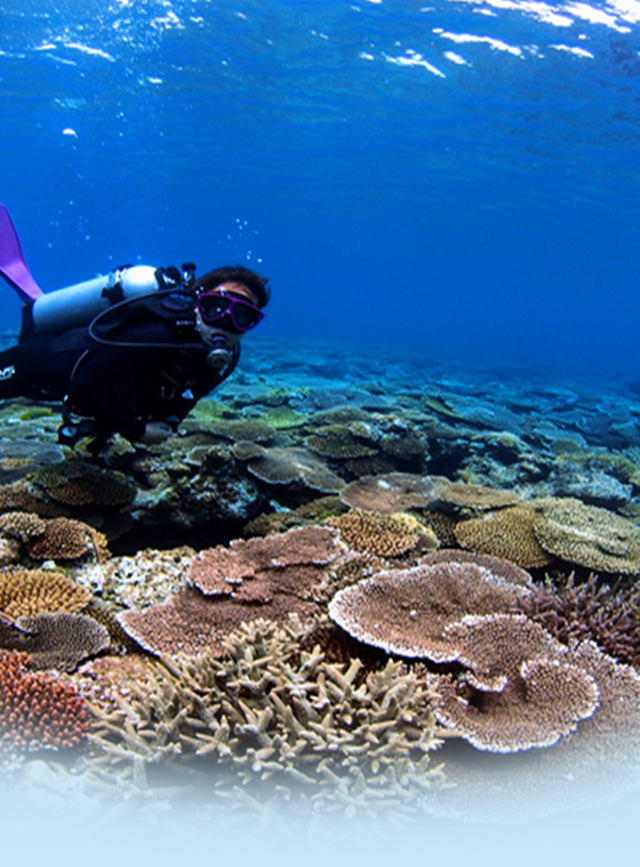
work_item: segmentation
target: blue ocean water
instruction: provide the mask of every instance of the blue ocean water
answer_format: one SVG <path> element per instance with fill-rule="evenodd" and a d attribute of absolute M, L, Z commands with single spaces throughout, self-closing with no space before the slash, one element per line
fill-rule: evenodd
<path fill-rule="evenodd" d="M 265 335 L 409 348 L 474 364 L 483 359 L 558 374 L 579 372 L 631 379 L 638 377 L 637 353 L 640 167 L 640 1 L 546 3 L 535 0 L 159 0 L 3 0 L 0 5 L 0 195 L 17 225 L 31 270 L 46 292 L 126 262 L 165 264 L 195 260 L 201 273 L 220 264 L 243 261 L 270 276 L 274 298 L 260 331 Z M 19 325 L 19 303 L 3 283 L 0 309 L 4 328 Z"/>

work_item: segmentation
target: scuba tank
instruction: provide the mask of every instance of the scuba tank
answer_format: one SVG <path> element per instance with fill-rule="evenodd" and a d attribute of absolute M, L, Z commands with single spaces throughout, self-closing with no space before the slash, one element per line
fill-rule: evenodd
<path fill-rule="evenodd" d="M 33 322 L 37 331 L 44 334 L 54 334 L 88 324 L 94 317 L 114 304 L 178 284 L 173 273 L 167 274 L 165 270 L 145 265 L 123 267 L 95 278 L 38 296 L 33 303 L 32 312 Z"/>

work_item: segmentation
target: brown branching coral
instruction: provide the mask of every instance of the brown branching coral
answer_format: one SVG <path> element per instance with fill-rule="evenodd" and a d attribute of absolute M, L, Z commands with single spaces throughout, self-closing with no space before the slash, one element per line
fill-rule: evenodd
<path fill-rule="evenodd" d="M 407 513 L 381 514 L 354 509 L 345 514 L 329 518 L 326 523 L 338 530 L 342 539 L 352 550 L 368 553 L 382 557 L 397 557 L 410 552 L 432 550 L 438 546 L 438 541 L 434 533 L 427 528 L 415 517 Z"/>
<path fill-rule="evenodd" d="M 513 582 L 508 578 L 510 564 L 487 557 L 484 562 L 493 561 L 491 568 L 476 562 L 448 560 L 444 557 L 441 561 L 407 570 L 384 571 L 338 592 L 329 603 L 329 616 L 351 635 L 363 642 L 403 656 L 431 659 L 437 663 L 457 659 L 457 649 L 446 636 L 446 627 L 468 614 L 481 615 L 512 611 L 518 597 L 529 592 L 527 587 Z"/>
<path fill-rule="evenodd" d="M 577 585 L 571 575 L 563 587 L 555 588 L 545 585 L 534 586 L 530 595 L 517 601 L 520 609 L 532 620 L 540 624 L 557 639 L 565 644 L 590 638 L 604 651 L 618 661 L 640 667 L 640 592 L 635 586 L 616 589 L 598 580 L 597 576 L 591 575 L 586 582 Z"/>
<path fill-rule="evenodd" d="M 55 749 L 73 746 L 81 742 L 86 736 L 88 725 L 85 701 L 73 687 L 62 685 L 49 676 L 28 671 L 30 661 L 27 653 L 0 651 L 0 751 L 3 747 L 22 750 Z"/>
<path fill-rule="evenodd" d="M 30 512 L 12 511 L 0 515 L 0 533 L 11 538 L 17 539 L 22 543 L 26 543 L 44 534 L 46 527 L 46 522 L 38 514 Z"/>
<path fill-rule="evenodd" d="M 439 769 L 431 766 L 429 752 L 438 745 L 429 693 L 420 674 L 407 671 L 401 664 L 389 661 L 383 669 L 360 679 L 361 662 L 354 660 L 348 665 L 327 663 L 317 648 L 300 651 L 304 629 L 293 620 L 285 629 L 265 620 L 257 620 L 225 638 L 222 655 L 205 654 L 196 658 L 183 657 L 152 665 L 146 678 L 128 683 L 125 692 L 114 696 L 112 710 L 94 706 L 93 739 L 117 762 L 133 752 L 150 761 L 186 752 L 215 761 L 219 775 L 218 788 L 223 790 L 238 779 L 248 786 L 254 783 L 299 787 L 300 797 L 347 805 L 359 791 L 371 787 L 386 806 L 398 800 L 402 803 L 417 801 L 425 787 L 437 785 L 442 779 Z M 117 693 L 112 676 L 109 689 Z"/>
<path fill-rule="evenodd" d="M 554 557 L 543 549 L 539 543 L 533 529 L 537 514 L 535 507 L 529 504 L 521 504 L 490 513 L 482 518 L 463 521 L 456 524 L 454 532 L 457 541 L 462 547 L 478 553 L 482 553 L 512 561 L 525 569 L 541 567 L 553 561 Z"/>
<path fill-rule="evenodd" d="M 564 560 L 599 572 L 633 574 L 640 572 L 640 531 L 633 522 L 602 508 L 587 505 L 573 498 L 548 498 L 538 503 L 539 513 L 534 523 L 534 532 L 541 546 L 550 553 Z"/>
<path fill-rule="evenodd" d="M 494 752 L 509 752 L 551 745 L 575 729 L 579 721 L 592 715 L 599 704 L 599 691 L 593 678 L 573 662 L 567 649 L 554 640 L 543 628 L 521 615 L 494 614 L 481 617 L 469 616 L 445 629 L 445 636 L 457 649 L 457 660 L 471 669 L 457 681 L 446 675 L 428 675 L 428 682 L 440 694 L 434 712 L 441 723 L 455 730 L 476 747 Z"/>
<path fill-rule="evenodd" d="M 87 590 L 61 573 L 53 571 L 15 569 L 4 573 L 0 573 L 0 611 L 11 618 L 34 615 L 45 612 L 64 611 L 75 614 L 87 605 L 91 597 Z"/>

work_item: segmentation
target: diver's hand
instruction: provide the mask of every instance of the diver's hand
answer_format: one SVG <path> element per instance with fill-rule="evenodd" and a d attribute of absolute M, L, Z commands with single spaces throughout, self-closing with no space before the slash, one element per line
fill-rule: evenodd
<path fill-rule="evenodd" d="M 151 421 L 146 423 L 144 435 L 141 440 L 144 444 L 148 445 L 161 443 L 174 433 L 173 428 L 167 422 L 161 421 Z"/>

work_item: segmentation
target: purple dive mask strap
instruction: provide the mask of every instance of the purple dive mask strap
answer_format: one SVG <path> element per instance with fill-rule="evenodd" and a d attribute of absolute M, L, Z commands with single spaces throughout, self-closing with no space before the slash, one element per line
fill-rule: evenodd
<path fill-rule="evenodd" d="M 33 278 L 26 263 L 18 236 L 9 214 L 5 206 L 0 203 L 0 273 L 16 291 L 24 303 L 34 302 L 43 292 Z"/>

